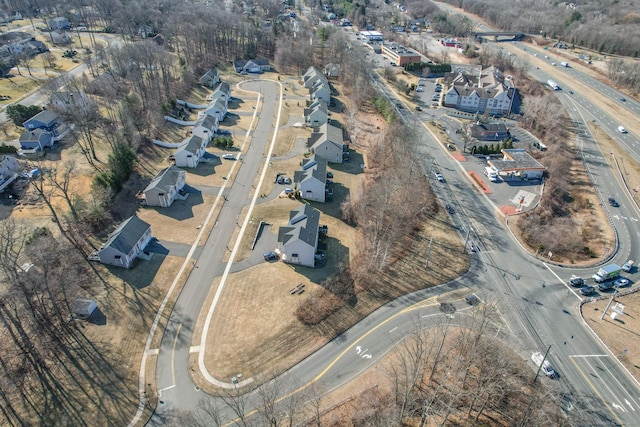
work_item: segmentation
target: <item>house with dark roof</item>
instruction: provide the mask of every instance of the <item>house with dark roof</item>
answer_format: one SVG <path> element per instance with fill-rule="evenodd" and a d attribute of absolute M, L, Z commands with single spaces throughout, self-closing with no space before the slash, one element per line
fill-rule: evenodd
<path fill-rule="evenodd" d="M 308 146 L 313 153 L 329 162 L 336 163 L 341 163 L 349 160 L 349 149 L 348 145 L 344 143 L 342 129 L 327 123 L 320 126 L 318 130 L 311 135 L 307 142 Z"/>
<path fill-rule="evenodd" d="M 218 70 L 214 68 L 210 69 L 200 77 L 199 81 L 202 85 L 210 88 L 214 88 L 220 81 L 220 76 Z"/>
<path fill-rule="evenodd" d="M 533 180 L 541 180 L 546 168 L 530 155 L 523 149 L 502 149 L 503 158 L 498 160 L 489 160 L 488 164 L 506 181 L 517 179 L 524 181 Z"/>
<path fill-rule="evenodd" d="M 328 112 L 327 103 L 322 99 L 318 99 L 311 103 L 308 108 L 304 108 L 304 113 L 305 121 L 307 125 L 315 128 L 320 126 L 328 122 Z"/>
<path fill-rule="evenodd" d="M 294 180 L 295 188 L 303 199 L 325 203 L 326 188 L 327 162 L 326 160 L 316 155 L 312 156 L 302 161 L 302 169 L 294 172 Z"/>
<path fill-rule="evenodd" d="M 169 207 L 177 197 L 181 194 L 186 183 L 186 172 L 173 165 L 160 171 L 150 182 L 143 192 L 146 205 L 150 206 Z"/>
<path fill-rule="evenodd" d="M 256 59 L 239 59 L 234 61 L 233 64 L 234 68 L 237 73 L 260 73 L 270 71 L 270 64 L 268 59 L 262 58 L 258 58 Z"/>
<path fill-rule="evenodd" d="M 23 132 L 19 138 L 19 143 L 22 150 L 32 150 L 39 151 L 48 148 L 52 147 L 54 144 L 54 139 L 52 133 L 48 131 L 41 129 L 37 128 L 30 131 Z"/>
<path fill-rule="evenodd" d="M 58 18 L 54 18 L 49 21 L 50 28 L 54 30 L 69 30 L 70 28 L 70 24 L 69 20 L 65 17 L 56 17 Z"/>
<path fill-rule="evenodd" d="M 320 212 L 306 203 L 298 208 L 290 212 L 290 218 L 287 226 L 279 228 L 278 235 L 278 242 L 280 243 L 281 255 L 281 259 L 287 263 L 311 267 L 315 267 L 314 257 L 317 248 L 318 240 L 318 232 Z"/>
<path fill-rule="evenodd" d="M 503 123 L 482 123 L 478 122 L 468 126 L 468 134 L 475 139 L 485 141 L 502 141 L 508 139 L 510 136 L 510 129 Z"/>
<path fill-rule="evenodd" d="M 94 254 L 89 258 L 93 260 L 98 260 L 102 263 L 119 267 L 130 268 L 137 257 L 141 255 L 146 247 L 153 238 L 150 225 L 134 215 L 119 225 L 110 235 L 106 243 Z"/>
<path fill-rule="evenodd" d="M 213 116 L 217 118 L 219 122 L 223 121 L 226 116 L 227 112 L 227 105 L 228 101 L 225 98 L 217 97 L 210 102 L 205 110 L 204 114 Z"/>
<path fill-rule="evenodd" d="M 462 71 L 455 73 L 446 73 L 444 80 L 445 88 L 444 106 L 467 112 L 487 113 L 493 115 L 510 115 L 516 91 L 511 76 L 505 76 L 495 67 L 482 68 L 475 74 Z"/>
<path fill-rule="evenodd" d="M 179 167 L 186 167 L 193 168 L 197 167 L 205 153 L 205 151 L 208 141 L 196 135 L 193 135 L 186 139 L 184 144 L 179 147 L 174 156 L 175 158 L 175 165 Z"/>
<path fill-rule="evenodd" d="M 37 129 L 41 129 L 45 130 L 49 132 L 54 136 L 58 136 L 58 129 L 63 123 L 63 122 L 59 115 L 54 112 L 50 110 L 44 110 L 34 116 L 23 123 L 23 127 L 29 131 Z"/>

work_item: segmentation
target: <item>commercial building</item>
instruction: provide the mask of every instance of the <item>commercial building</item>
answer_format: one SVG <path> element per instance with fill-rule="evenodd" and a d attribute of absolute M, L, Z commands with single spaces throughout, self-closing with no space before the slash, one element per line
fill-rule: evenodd
<path fill-rule="evenodd" d="M 422 58 L 421 54 L 414 50 L 398 44 L 394 42 L 383 43 L 382 50 L 382 54 L 387 58 L 393 63 L 398 66 L 403 66 L 410 63 L 421 62 Z"/>

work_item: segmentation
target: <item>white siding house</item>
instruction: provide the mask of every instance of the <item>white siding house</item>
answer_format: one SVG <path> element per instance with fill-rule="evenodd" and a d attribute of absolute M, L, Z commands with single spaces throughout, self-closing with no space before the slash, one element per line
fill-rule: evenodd
<path fill-rule="evenodd" d="M 193 168 L 197 167 L 200 161 L 204 155 L 207 142 L 198 136 L 193 135 L 187 139 L 185 144 L 180 147 L 175 154 L 175 162 L 176 166 Z"/>
<path fill-rule="evenodd" d="M 186 183 L 186 172 L 175 166 L 171 166 L 160 171 L 151 181 L 144 191 L 145 201 L 146 205 L 151 206 L 169 207 L 182 191 Z"/>
<path fill-rule="evenodd" d="M 130 268 L 135 260 L 144 250 L 148 244 L 153 238 L 150 225 L 134 215 L 119 225 L 106 242 L 97 252 L 96 257 L 90 259 L 98 259 L 101 263 L 119 267 Z"/>
<path fill-rule="evenodd" d="M 315 155 L 324 159 L 329 162 L 336 163 L 341 163 L 349 160 L 349 152 L 348 145 L 344 143 L 343 138 L 342 129 L 336 127 L 327 123 L 319 127 L 319 131 L 312 134 L 307 143 L 311 150 Z"/>
<path fill-rule="evenodd" d="M 307 125 L 315 128 L 327 123 L 328 121 L 328 110 L 326 102 L 322 99 L 318 99 L 310 104 L 309 107 L 304 109 L 305 121 Z"/>
<path fill-rule="evenodd" d="M 294 172 L 294 181 L 296 189 L 303 199 L 320 202 L 325 202 L 325 195 L 327 167 L 327 161 L 317 155 L 313 155 L 307 159 L 303 160 L 302 170 Z"/>
<path fill-rule="evenodd" d="M 317 248 L 318 240 L 318 232 L 320 212 L 307 204 L 303 204 L 298 209 L 291 211 L 288 226 L 280 227 L 278 234 L 278 241 L 281 246 L 281 257 L 284 262 L 294 264 L 310 267 L 315 267 L 314 256 Z"/>

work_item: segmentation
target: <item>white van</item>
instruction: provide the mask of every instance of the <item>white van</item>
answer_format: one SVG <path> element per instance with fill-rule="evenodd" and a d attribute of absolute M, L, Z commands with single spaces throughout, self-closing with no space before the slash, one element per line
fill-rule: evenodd
<path fill-rule="evenodd" d="M 619 126 L 617 129 L 619 133 L 626 134 L 627 132 L 627 131 L 623 126 Z"/>
<path fill-rule="evenodd" d="M 484 170 L 484 174 L 488 177 L 491 182 L 496 182 L 498 181 L 498 177 L 496 172 L 490 167 L 485 167 Z"/>
<path fill-rule="evenodd" d="M 556 374 L 548 360 L 544 359 L 544 356 L 539 352 L 537 352 L 532 355 L 531 359 L 538 368 L 542 363 L 541 371 L 548 377 L 552 379 L 556 377 Z"/>

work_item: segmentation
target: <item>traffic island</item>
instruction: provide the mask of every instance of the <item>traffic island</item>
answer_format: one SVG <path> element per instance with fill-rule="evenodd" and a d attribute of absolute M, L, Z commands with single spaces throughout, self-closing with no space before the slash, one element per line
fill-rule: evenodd
<path fill-rule="evenodd" d="M 490 194 L 493 192 L 492 191 L 478 174 L 472 171 L 468 171 L 468 173 L 479 188 L 486 194 Z"/>

